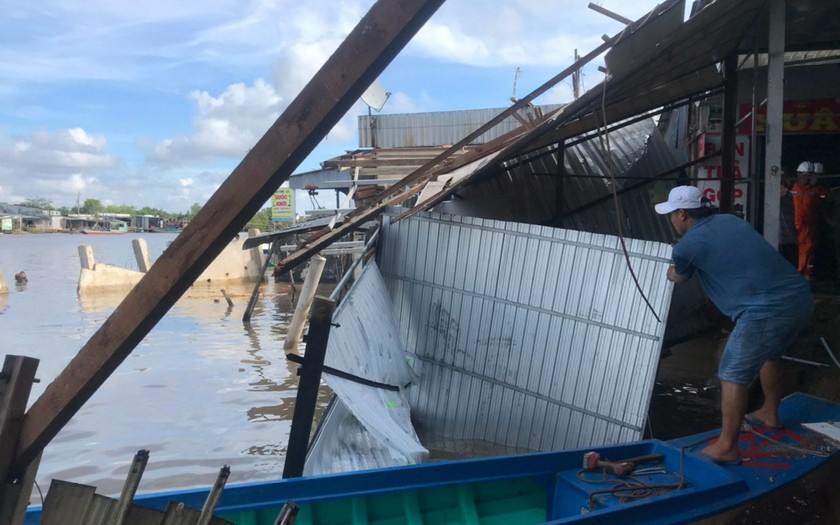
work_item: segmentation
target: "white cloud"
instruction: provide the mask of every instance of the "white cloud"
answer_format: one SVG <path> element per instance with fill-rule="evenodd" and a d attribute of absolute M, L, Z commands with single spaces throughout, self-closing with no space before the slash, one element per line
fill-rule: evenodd
<path fill-rule="evenodd" d="M 37 196 L 51 200 L 65 200 L 69 196 L 75 196 L 77 192 L 96 185 L 98 175 L 116 165 L 116 160 L 105 152 L 106 140 L 102 135 L 91 135 L 81 128 L 74 128 L 52 133 L 40 130 L 26 137 L 16 137 L 11 144 L 0 143 L 0 162 L 3 166 L 0 177 L 4 184 L 3 198 L 7 200 L 20 200 Z"/>
<path fill-rule="evenodd" d="M 203 204 L 330 56 L 371 5 L 374 0 L 220 0 L 213 2 L 154 0 L 135 2 L 41 0 L 8 4 L 0 21 L 0 29 L 5 37 L 0 47 L 0 92 L 7 103 L 0 131 L 0 201 L 39 196 L 67 206 L 80 193 L 108 202 L 186 210 L 195 201 Z M 600 44 L 600 34 L 615 34 L 622 25 L 569 0 L 461 0 L 446 2 L 401 55 L 401 75 L 389 76 L 387 89 L 394 91 L 384 110 L 390 113 L 441 110 L 441 98 L 456 94 L 458 107 L 487 107 L 481 92 L 491 89 L 505 101 L 516 66 L 524 69 L 517 92 L 522 95 L 570 63 L 575 47 L 583 54 Z M 306 169 L 357 144 L 357 117 L 368 109 L 359 102 L 331 130 Z M 604 7 L 636 19 L 655 4 L 655 0 L 619 4 L 618 0 L 604 0 Z M 486 82 L 443 93 L 435 88 L 457 78 L 463 68 Z M 569 101 L 571 88 L 561 83 L 537 102 Z M 120 109 L 164 100 L 146 114 L 125 116 Z M 421 62 L 423 71 L 412 69 Z"/>
<path fill-rule="evenodd" d="M 162 141 L 155 146 L 149 157 L 152 162 L 180 165 L 191 162 L 203 162 L 224 157 L 242 157 L 257 141 L 276 119 L 283 107 L 282 100 L 273 88 L 262 79 L 258 79 L 251 87 L 240 83 L 229 86 L 225 92 L 215 97 L 205 91 L 192 92 L 190 97 L 195 103 L 197 114 L 194 120 L 194 132 L 188 136 L 178 136 Z"/>

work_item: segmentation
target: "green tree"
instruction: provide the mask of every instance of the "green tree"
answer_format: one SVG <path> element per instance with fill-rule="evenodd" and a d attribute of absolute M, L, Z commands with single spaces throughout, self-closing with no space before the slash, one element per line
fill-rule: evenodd
<path fill-rule="evenodd" d="M 97 199 L 85 199 L 85 200 L 81 209 L 81 213 L 97 215 L 104 210 L 102 203 Z"/>
<path fill-rule="evenodd" d="M 246 230 L 254 229 L 258 229 L 263 232 L 273 231 L 273 224 L 271 220 L 271 208 L 267 208 L 259 211 L 246 225 Z"/>
<path fill-rule="evenodd" d="M 105 206 L 104 211 L 110 213 L 117 213 L 135 215 L 137 214 L 135 207 L 127 204 L 120 205 L 111 205 Z"/>
<path fill-rule="evenodd" d="M 203 207 L 198 203 L 193 203 L 189 210 L 186 214 L 186 218 L 187 217 L 191 219 L 195 217 L 201 209 Z"/>
<path fill-rule="evenodd" d="M 52 202 L 50 200 L 38 197 L 32 198 L 25 199 L 22 205 L 24 206 L 36 208 L 44 210 L 53 210 Z"/>

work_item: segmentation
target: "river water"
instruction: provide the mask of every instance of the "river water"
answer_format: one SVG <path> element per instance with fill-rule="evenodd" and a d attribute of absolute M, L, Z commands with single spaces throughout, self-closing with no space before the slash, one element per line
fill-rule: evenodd
<path fill-rule="evenodd" d="M 223 284 L 235 306 L 230 309 L 221 294 L 185 294 L 45 449 L 36 482 L 44 493 L 53 478 L 96 486 L 99 494 L 118 496 L 136 450 L 148 449 L 151 455 L 138 492 L 211 485 L 223 465 L 231 466 L 230 483 L 281 478 L 297 386 L 296 369 L 284 359 L 283 344 L 293 308 L 287 283 L 264 283 L 249 326 L 240 321 L 254 284 Z M 145 238 L 153 261 L 177 235 L 160 233 L 89 236 L 80 234 L 0 235 L 0 265 L 10 289 L 8 294 L 0 294 L 0 339 L 3 353 L 39 358 L 38 379 L 30 398 L 30 406 L 118 305 L 121 295 L 78 296 L 76 291 L 80 270 L 78 245 L 90 244 L 97 262 L 137 269 L 130 240 L 140 237 Z M 668 367 L 662 365 L 651 405 L 651 430 L 655 437 L 666 439 L 716 427 L 719 419 L 715 389 L 666 372 Z M 740 524 L 831 524 L 822 504 L 804 493 L 774 501 L 773 506 L 752 508 L 734 521 Z M 24 270 L 30 280 L 24 287 L 14 284 L 14 273 Z M 319 410 L 326 406 L 328 393 L 319 398 Z M 40 504 L 39 491 L 34 490 L 31 503 Z M 711 353 L 708 343 L 699 350 Z M 682 368 L 696 371 L 695 363 Z"/>
<path fill-rule="evenodd" d="M 292 310 L 288 284 L 269 282 L 264 284 L 249 327 L 241 320 L 254 284 L 222 284 L 235 304 L 231 309 L 222 296 L 182 297 L 46 448 L 36 480 L 44 493 L 53 478 L 96 486 L 101 494 L 118 494 L 136 450 L 149 449 L 150 459 L 140 486 L 140 492 L 212 484 L 223 464 L 231 466 L 230 482 L 276 479 L 281 476 L 297 385 L 296 370 L 284 357 L 283 344 Z M 80 298 L 76 292 L 80 271 L 78 245 L 87 244 L 93 248 L 96 261 L 137 270 L 130 240 L 141 237 L 147 240 L 151 260 L 157 258 L 177 234 L 158 233 L 88 236 L 80 234 L 0 235 L 0 267 L 9 286 L 9 294 L 0 294 L 0 338 L 3 354 L 26 355 L 40 360 L 30 406 L 111 313 L 123 296 L 108 295 Z M 25 270 L 29 280 L 25 286 L 15 285 L 14 274 Z M 34 490 L 32 503 L 39 503 L 38 490 Z"/>

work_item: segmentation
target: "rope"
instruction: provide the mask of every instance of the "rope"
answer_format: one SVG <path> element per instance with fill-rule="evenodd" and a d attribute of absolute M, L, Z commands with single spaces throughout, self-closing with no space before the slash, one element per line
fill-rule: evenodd
<path fill-rule="evenodd" d="M 629 501 L 661 495 L 684 488 L 684 453 L 686 446 L 680 449 L 680 478 L 678 483 L 664 484 L 650 484 L 632 475 L 623 476 L 619 478 L 609 478 L 610 473 L 605 469 L 601 470 L 605 478 L 599 479 L 586 478 L 585 473 L 592 471 L 583 470 L 577 471 L 577 478 L 585 483 L 602 484 L 612 484 L 613 486 L 608 489 L 593 491 L 588 494 L 588 505 L 590 510 L 594 510 L 596 504 L 594 499 L 599 495 L 608 494 L 617 498 L 620 504 L 624 504 Z M 633 471 L 638 474 L 642 471 Z"/>
<path fill-rule="evenodd" d="M 784 443 L 768 436 L 758 431 L 748 423 L 745 420 L 742 424 L 743 430 L 749 432 L 780 446 L 786 448 L 808 455 L 819 457 L 831 457 L 830 453 L 818 451 L 819 450 L 810 449 L 787 443 Z"/>

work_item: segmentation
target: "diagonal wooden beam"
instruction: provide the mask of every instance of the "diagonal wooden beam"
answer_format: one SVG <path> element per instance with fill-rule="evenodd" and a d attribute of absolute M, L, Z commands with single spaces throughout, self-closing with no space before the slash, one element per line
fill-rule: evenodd
<path fill-rule="evenodd" d="M 27 412 L 22 428 L 16 456 L 18 467 L 25 465 L 39 453 L 130 353 L 201 273 L 331 129 L 443 2 L 443 0 L 379 0 L 296 98 L 242 161 L 191 222 L 156 262 L 116 309 Z"/>

